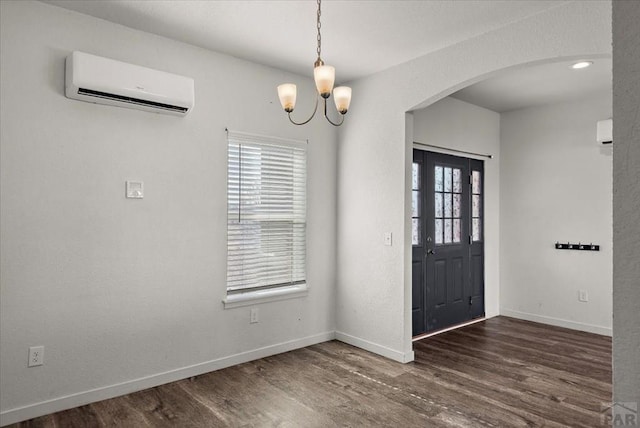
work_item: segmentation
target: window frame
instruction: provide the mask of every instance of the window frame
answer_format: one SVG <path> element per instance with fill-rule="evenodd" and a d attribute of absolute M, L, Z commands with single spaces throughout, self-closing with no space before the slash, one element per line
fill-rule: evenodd
<path fill-rule="evenodd" d="M 226 295 L 223 301 L 225 309 L 306 296 L 308 292 L 307 281 L 307 212 L 308 158 L 307 141 L 294 140 L 227 130 L 227 244 Z M 242 147 L 244 143 L 248 151 L 260 151 L 259 159 L 265 149 L 267 154 L 291 149 L 291 181 L 283 181 L 282 186 L 274 191 L 291 191 L 290 213 L 274 213 L 269 210 L 274 208 L 265 202 L 263 211 L 258 207 L 255 215 L 247 214 L 247 227 L 243 228 L 241 224 L 231 220 L 237 215 L 240 220 L 245 195 L 242 180 Z M 235 241 L 236 245 L 253 240 L 261 242 L 270 236 L 268 232 L 264 234 L 262 224 L 272 225 L 278 222 L 291 222 L 291 236 L 287 244 L 292 254 L 289 268 L 293 281 L 259 285 L 245 288 L 238 284 L 238 280 L 230 281 L 230 269 L 241 267 L 254 262 L 246 263 L 244 248 L 234 252 L 234 256 L 240 255 L 241 261 L 231 261 L 231 248 L 230 231 L 242 230 L 242 237 Z M 263 165 L 261 159 L 253 172 L 259 171 L 260 181 L 269 176 L 268 166 Z M 268 200 L 269 191 L 262 192 L 262 186 L 258 186 L 259 190 L 252 189 L 261 201 L 263 194 Z M 232 193 L 232 185 L 236 186 L 233 191 L 238 191 L 236 198 Z M 286 264 L 280 261 L 279 267 L 287 269 Z M 261 252 L 259 256 L 262 262 L 265 258 L 265 254 Z M 249 238 L 243 237 L 248 229 Z M 230 282 L 235 282 L 234 288 L 230 287 Z M 270 182 L 273 191 L 274 183 Z M 287 210 L 290 206 L 285 202 Z M 240 282 L 247 279 L 241 277 Z M 298 250 L 302 243 L 303 249 Z M 304 183 L 300 183 L 301 176 Z M 275 186 L 282 184 L 278 182 Z"/>

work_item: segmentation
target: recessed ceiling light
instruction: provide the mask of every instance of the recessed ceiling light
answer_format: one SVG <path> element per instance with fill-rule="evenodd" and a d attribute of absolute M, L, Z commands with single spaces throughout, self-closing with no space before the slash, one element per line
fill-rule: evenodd
<path fill-rule="evenodd" d="M 594 63 L 591 61 L 583 61 L 573 64 L 572 67 L 574 69 L 581 69 L 586 68 L 592 65 Z"/>

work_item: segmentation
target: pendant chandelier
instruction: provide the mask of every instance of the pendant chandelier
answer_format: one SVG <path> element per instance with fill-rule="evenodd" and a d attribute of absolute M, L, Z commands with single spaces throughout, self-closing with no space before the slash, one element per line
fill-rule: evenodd
<path fill-rule="evenodd" d="M 335 70 L 333 66 L 325 65 L 321 57 L 321 0 L 317 0 L 317 59 L 314 64 L 314 79 L 318 93 L 313 114 L 306 120 L 301 122 L 297 122 L 292 119 L 291 114 L 295 108 L 297 93 L 297 88 L 295 84 L 291 83 L 287 83 L 277 86 L 278 94 L 280 102 L 285 112 L 287 112 L 289 119 L 294 125 L 303 125 L 309 122 L 316 114 L 320 96 L 323 100 L 324 106 L 324 116 L 328 122 L 335 126 L 340 126 L 344 121 L 344 116 L 347 112 L 350 104 L 352 91 L 350 87 L 342 86 L 333 88 L 335 77 Z M 327 99 L 331 96 L 332 90 L 337 111 L 340 113 L 340 121 L 334 122 L 327 116 Z"/>

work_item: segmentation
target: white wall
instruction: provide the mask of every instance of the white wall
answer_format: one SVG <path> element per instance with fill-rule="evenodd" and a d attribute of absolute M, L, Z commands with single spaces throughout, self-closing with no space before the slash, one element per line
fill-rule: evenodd
<path fill-rule="evenodd" d="M 614 297 L 613 352 L 614 386 L 613 390 L 614 400 L 620 402 L 634 402 L 640 406 L 640 262 L 640 166 L 640 25 L 640 2 L 613 1 L 613 43 L 614 149 L 613 160 L 614 171 L 613 182 L 614 255 L 613 278 Z"/>
<path fill-rule="evenodd" d="M 335 329 L 336 132 L 320 119 L 303 128 L 290 125 L 277 100 L 276 85 L 292 79 L 304 88 L 299 99 L 312 99 L 314 88 L 310 80 L 38 2 L 1 1 L 1 15 L 1 255 L 0 406 L 4 423 L 210 370 L 244 360 L 329 339 Z M 309 140 L 308 203 L 308 297 L 260 305 L 260 323 L 249 325 L 249 308 L 223 309 L 226 275 L 226 129 Z M 187 117 L 181 118 L 70 100 L 64 97 L 64 57 L 75 49 L 195 78 L 197 106 Z M 124 199 L 124 183 L 128 178 L 145 181 L 144 200 Z M 45 365 L 27 369 L 28 346 L 45 345 Z"/>
<path fill-rule="evenodd" d="M 407 111 L 426 106 L 459 89 L 506 68 L 553 58 L 600 55 L 611 53 L 610 2 L 569 2 L 545 12 L 449 47 L 352 83 L 354 96 L 353 104 L 339 137 L 338 228 L 337 329 L 342 339 L 401 361 L 412 359 L 411 329 L 410 216 L 410 193 L 409 186 L 413 135 L 405 117 Z M 396 238 L 392 247 L 383 246 L 383 232 L 392 232 Z"/>
<path fill-rule="evenodd" d="M 205 371 L 249 357 L 328 338 L 335 327 L 340 338 L 399 360 L 411 360 L 410 289 L 410 199 L 408 195 L 413 127 L 405 112 L 430 103 L 501 69 L 555 57 L 579 57 L 610 53 L 610 2 L 572 2 L 353 83 L 354 102 L 340 136 L 338 172 L 334 129 L 319 121 L 303 128 L 290 127 L 278 104 L 273 87 L 292 78 L 304 87 L 301 100 L 313 94 L 312 83 L 288 74 L 40 3 L 4 1 L 0 3 L 1 57 L 1 200 L 0 404 L 2 423 L 108 395 Z M 225 272 L 225 128 L 310 140 L 309 191 L 309 281 L 311 288 L 308 298 L 262 305 L 260 324 L 248 326 L 248 310 L 222 310 Z M 75 49 L 186 75 L 196 78 L 196 110 L 183 119 L 68 100 L 63 96 L 64 57 Z M 123 199 L 124 179 L 145 180 L 146 197 L 142 202 Z M 26 369 L 27 346 L 45 344 L 45 367 Z M 394 246 L 383 247 L 384 231 L 394 232 Z M 338 224 L 334 196 L 336 172 L 339 180 Z M 337 267 L 334 258 L 336 225 L 339 231 Z M 40 406 L 11 410 L 45 400 L 54 400 Z M 333 292 L 334 272 L 337 268 L 338 290 Z"/>
<path fill-rule="evenodd" d="M 599 145 L 595 140 L 596 121 L 612 117 L 612 95 L 609 91 L 562 103 L 523 109 L 501 114 L 501 205 L 501 314 L 602 334 L 611 334 L 612 306 L 612 148 Z M 556 250 L 553 245 L 557 242 L 592 243 L 600 245 L 600 252 L 593 252 Z M 589 301 L 585 303 L 578 301 L 578 290 L 588 291 Z"/>
<path fill-rule="evenodd" d="M 485 234 L 484 238 L 485 252 L 485 317 L 497 316 L 499 311 L 500 275 L 499 277 L 500 232 L 500 115 L 492 111 L 451 97 L 447 97 L 425 108 L 413 112 L 413 133 L 415 142 L 440 146 L 478 153 L 494 155 L 492 159 L 475 156 L 463 155 L 484 161 L 484 203 Z"/>

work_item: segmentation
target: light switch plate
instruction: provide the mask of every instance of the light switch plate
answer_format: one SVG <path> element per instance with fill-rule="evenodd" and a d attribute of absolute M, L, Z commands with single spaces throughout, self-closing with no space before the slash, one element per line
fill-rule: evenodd
<path fill-rule="evenodd" d="M 585 290 L 579 290 L 579 294 L 578 299 L 580 302 L 588 302 L 588 292 Z"/>
<path fill-rule="evenodd" d="M 386 232 L 384 235 L 384 245 L 387 246 L 392 246 L 392 233 L 390 232 Z"/>
<path fill-rule="evenodd" d="M 126 181 L 126 198 L 142 199 L 144 196 L 143 181 Z"/>
<path fill-rule="evenodd" d="M 251 324 L 260 322 L 259 321 L 259 313 L 258 308 L 251 308 L 250 311 L 250 322 Z"/>

